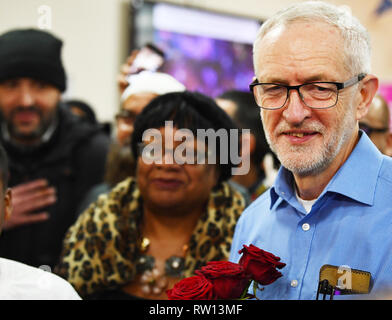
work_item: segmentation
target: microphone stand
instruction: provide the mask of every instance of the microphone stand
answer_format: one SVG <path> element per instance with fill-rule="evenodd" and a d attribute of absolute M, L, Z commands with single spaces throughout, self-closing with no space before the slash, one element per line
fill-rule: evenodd
<path fill-rule="evenodd" d="M 328 300 L 333 300 L 333 297 L 335 292 L 335 288 L 331 285 L 329 284 L 328 280 L 324 279 L 325 280 L 320 281 L 318 287 L 317 293 L 316 300 L 319 300 L 319 295 L 322 294 L 323 294 L 323 296 L 322 300 L 326 300 L 326 296 L 329 295 L 330 295 L 330 299 Z"/>

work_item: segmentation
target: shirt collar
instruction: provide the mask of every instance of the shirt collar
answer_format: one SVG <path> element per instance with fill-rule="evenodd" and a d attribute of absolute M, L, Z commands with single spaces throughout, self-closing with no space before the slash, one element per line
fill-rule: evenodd
<path fill-rule="evenodd" d="M 323 193 L 330 191 L 341 194 L 358 201 L 369 205 L 373 205 L 376 185 L 384 156 L 381 153 L 366 134 L 360 129 L 360 139 L 356 146 L 346 161 L 332 179 L 325 189 Z"/>
<path fill-rule="evenodd" d="M 274 206 L 278 199 L 279 199 L 277 206 L 283 200 L 289 201 L 294 195 L 293 184 L 293 177 L 291 172 L 282 166 L 279 169 L 276 179 L 273 185 L 270 189 L 271 203 L 271 208 Z"/>
<path fill-rule="evenodd" d="M 348 158 L 331 180 L 319 197 L 320 198 L 327 192 L 331 192 L 338 193 L 358 201 L 369 205 L 373 204 L 376 185 L 383 158 L 382 154 L 375 146 L 364 132 L 360 129 L 360 138 L 357 144 Z M 289 202 L 292 197 L 295 196 L 295 190 L 293 190 L 293 177 L 291 172 L 282 166 L 281 166 L 274 184 L 270 189 L 271 207 L 275 205 L 276 201 L 280 198 Z"/>

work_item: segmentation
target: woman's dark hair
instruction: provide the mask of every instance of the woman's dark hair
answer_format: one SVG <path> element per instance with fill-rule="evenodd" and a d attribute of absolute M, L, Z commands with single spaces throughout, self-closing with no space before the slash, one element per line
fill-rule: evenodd
<path fill-rule="evenodd" d="M 8 187 L 8 174 L 9 176 L 8 167 L 8 157 L 6 152 L 3 146 L 1 144 L 0 146 L 0 177 L 2 181 L 2 183 L 3 191 L 7 189 Z"/>
<path fill-rule="evenodd" d="M 216 104 L 214 100 L 202 94 L 195 92 L 184 91 L 180 92 L 170 93 L 159 96 L 151 101 L 135 119 L 134 131 L 132 135 L 131 148 L 136 159 L 138 155 L 137 145 L 142 141 L 143 134 L 145 130 L 152 128 L 158 129 L 165 126 L 165 121 L 173 121 L 173 127 L 180 129 L 189 129 L 196 137 L 197 129 L 212 129 L 216 132 L 220 129 L 225 129 L 230 138 L 230 129 L 237 129 L 234 123 L 228 115 Z M 219 159 L 220 139 L 216 139 L 217 163 L 219 174 L 218 182 L 226 180 L 232 176 L 231 169 L 237 166 L 231 162 L 230 151 L 232 141 L 228 141 L 228 145 L 222 147 L 227 149 L 228 163 L 220 163 Z M 237 153 L 239 149 L 237 146 Z"/>

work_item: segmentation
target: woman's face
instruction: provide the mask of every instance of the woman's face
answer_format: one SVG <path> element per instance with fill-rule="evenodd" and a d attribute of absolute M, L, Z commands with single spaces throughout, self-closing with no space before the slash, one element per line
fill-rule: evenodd
<path fill-rule="evenodd" d="M 146 146 L 160 145 L 161 150 L 166 150 L 162 155 L 162 163 L 147 161 L 143 154 L 138 156 L 137 169 L 136 175 L 138 184 L 144 204 L 151 208 L 160 209 L 172 209 L 173 215 L 186 209 L 204 206 L 208 199 L 211 190 L 217 182 L 218 176 L 216 165 L 208 164 L 179 164 L 174 153 L 174 157 L 172 157 L 173 153 L 179 145 L 194 150 L 194 154 L 206 152 L 206 148 L 204 143 L 195 139 L 193 141 L 185 139 L 186 142 L 176 141 L 170 136 L 170 144 L 165 134 L 165 128 L 160 128 L 159 131 L 162 138 L 160 142 L 153 139 L 145 143 Z M 177 132 L 177 128 L 173 128 L 173 134 Z"/>

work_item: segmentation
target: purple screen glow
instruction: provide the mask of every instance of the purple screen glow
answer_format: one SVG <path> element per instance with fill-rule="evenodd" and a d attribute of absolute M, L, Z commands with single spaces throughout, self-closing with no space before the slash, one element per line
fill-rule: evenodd
<path fill-rule="evenodd" d="M 254 75 L 252 59 L 252 45 L 248 44 L 236 43 L 228 41 L 209 38 L 200 36 L 188 35 L 172 32 L 156 30 L 154 33 L 154 43 L 165 52 L 166 58 L 162 71 L 171 75 L 181 82 L 191 91 L 198 91 L 214 98 L 225 91 L 233 89 L 248 91 Z"/>

